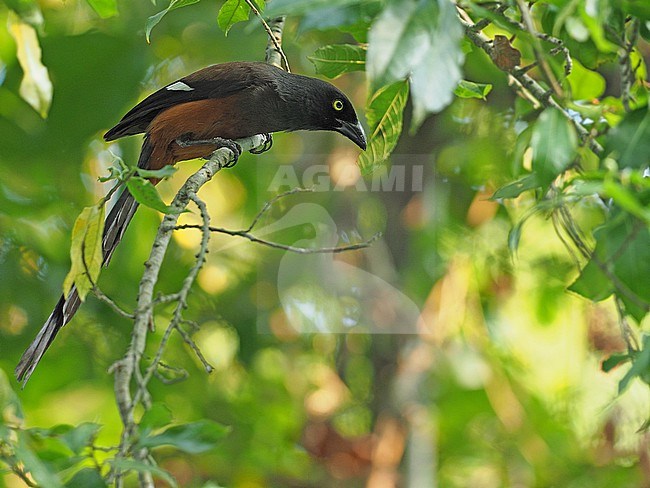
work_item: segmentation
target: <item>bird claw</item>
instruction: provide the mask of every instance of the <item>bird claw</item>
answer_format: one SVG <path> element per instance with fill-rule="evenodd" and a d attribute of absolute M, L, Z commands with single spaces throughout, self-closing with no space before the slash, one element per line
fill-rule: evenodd
<path fill-rule="evenodd" d="M 229 149 L 233 154 L 233 158 L 228 161 L 222 168 L 230 168 L 234 166 L 237 162 L 242 153 L 242 147 L 236 142 L 229 139 L 215 138 L 220 140 L 221 147 L 225 147 Z"/>
<path fill-rule="evenodd" d="M 264 140 L 261 146 L 259 146 L 256 148 L 250 150 L 249 152 L 256 155 L 261 154 L 271 149 L 273 142 L 272 134 L 270 133 L 265 133 L 267 134 L 263 134 Z"/>
<path fill-rule="evenodd" d="M 233 158 L 223 165 L 224 168 L 229 168 L 235 165 L 242 153 L 242 148 L 238 143 L 232 140 L 219 137 L 205 140 L 194 140 L 190 139 L 190 135 L 186 134 L 176 139 L 175 143 L 184 148 L 187 147 L 201 145 L 216 145 L 217 147 L 214 152 L 224 147 L 229 149 L 233 154 Z"/>

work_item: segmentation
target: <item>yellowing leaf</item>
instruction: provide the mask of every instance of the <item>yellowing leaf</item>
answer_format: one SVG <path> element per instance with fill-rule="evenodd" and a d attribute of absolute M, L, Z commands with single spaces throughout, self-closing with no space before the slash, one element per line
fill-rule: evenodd
<path fill-rule="evenodd" d="M 63 283 L 63 293 L 67 297 L 74 284 L 82 302 L 98 278 L 103 261 L 102 239 L 104 226 L 105 212 L 103 204 L 84 208 L 76 220 L 72 232 L 72 240 L 70 253 L 71 257 L 71 268 Z"/>
<path fill-rule="evenodd" d="M 19 91 L 21 97 L 35 109 L 44 119 L 47 115 L 52 101 L 53 87 L 47 69 L 41 62 L 41 49 L 35 29 L 21 20 L 17 15 L 10 11 L 8 17 L 8 29 L 17 46 L 17 57 L 24 74 Z"/>

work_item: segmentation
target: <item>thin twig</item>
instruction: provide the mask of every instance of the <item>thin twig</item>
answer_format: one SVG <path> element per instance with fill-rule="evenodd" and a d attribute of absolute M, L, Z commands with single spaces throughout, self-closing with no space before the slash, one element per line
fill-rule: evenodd
<path fill-rule="evenodd" d="M 585 242 L 584 235 L 577 225 L 573 217 L 564 205 L 560 205 L 559 210 L 562 226 L 574 245 L 580 252 L 584 258 L 594 263 L 613 285 L 617 294 L 625 297 L 638 306 L 646 310 L 650 308 L 650 304 L 635 292 L 615 274 L 611 268 L 611 264 L 615 262 L 620 256 L 619 251 L 622 252 L 636 236 L 636 232 L 631 233 L 616 251 L 607 257 L 607 261 L 603 262 L 597 254 L 594 249 L 590 249 Z M 636 230 L 641 230 L 642 224 Z"/>
<path fill-rule="evenodd" d="M 483 29 L 492 23 L 492 19 L 484 18 L 474 24 L 474 30 L 479 31 Z M 510 6 L 506 4 L 500 4 L 495 8 L 494 12 L 498 14 L 503 14 Z"/>
<path fill-rule="evenodd" d="M 269 44 L 267 45 L 266 56 L 266 63 L 282 68 L 284 62 L 284 67 L 288 73 L 290 70 L 288 60 L 282 48 L 282 37 L 285 18 L 281 17 L 272 20 L 270 25 L 266 21 L 252 0 L 245 0 L 245 1 L 251 10 L 259 19 L 267 33 L 269 38 Z M 276 60 L 277 55 L 280 59 Z M 275 51 L 275 55 L 271 52 Z"/>
<path fill-rule="evenodd" d="M 207 373 L 211 373 L 214 371 L 214 367 L 210 364 L 204 356 L 202 352 L 187 332 L 183 330 L 179 323 L 175 328 L 181 336 L 186 344 L 191 348 L 199 360 L 202 364 L 204 368 Z"/>
<path fill-rule="evenodd" d="M 211 234 L 209 230 L 210 218 L 206 205 L 196 194 L 196 192 L 189 192 L 189 199 L 196 204 L 199 208 L 203 222 L 201 227 L 202 231 L 202 237 L 199 251 L 196 256 L 196 262 L 184 280 L 181 289 L 178 293 L 179 297 L 177 303 L 173 316 L 161 340 L 155 356 L 144 375 L 145 382 L 148 382 L 152 375 L 156 372 L 167 344 L 173 330 L 177 329 L 182 320 L 182 312 L 187 306 L 187 298 L 195 280 L 206 259 Z M 135 401 L 138 396 L 134 396 Z"/>
<path fill-rule="evenodd" d="M 153 293 L 167 248 L 171 240 L 171 235 L 180 214 L 188 204 L 192 194 L 196 195 L 197 191 L 219 171 L 226 166 L 233 155 L 229 148 L 221 148 L 195 173 L 187 180 L 175 196 L 171 206 L 175 213 L 166 214 L 159 227 L 149 258 L 145 264 L 145 270 L 141 279 L 131 343 L 125 357 L 115 363 L 111 369 L 115 377 L 115 395 L 123 425 L 119 449 L 115 459 L 125 458 L 131 449 L 136 426 L 134 413 L 137 404 L 147 396 L 145 390 L 151 374 L 140 377 L 139 365 L 145 349 L 146 339 L 153 316 Z M 237 141 L 245 151 L 262 145 L 265 139 L 262 134 Z M 121 471 L 114 469 L 111 478 L 118 487 L 123 485 L 123 477 Z M 137 452 L 137 458 L 145 463 L 148 456 L 147 452 Z M 131 393 L 131 383 L 135 378 L 137 387 L 134 394 Z"/>
<path fill-rule="evenodd" d="M 639 33 L 639 23 L 638 19 L 634 19 L 629 30 L 629 35 L 627 30 L 624 31 L 624 38 L 621 44 L 621 49 L 619 53 L 619 63 L 621 75 L 621 93 L 622 101 L 625 111 L 628 112 L 632 109 L 630 103 L 632 99 L 631 90 L 635 80 L 635 69 L 632 68 L 631 56 L 637 41 Z"/>
<path fill-rule="evenodd" d="M 284 65 L 287 72 L 291 72 L 288 60 L 281 46 L 285 22 L 285 17 L 278 17 L 271 20 L 269 25 L 272 35 L 266 49 L 266 62 L 276 66 L 281 67 L 282 65 L 278 57 L 280 57 Z"/>
<path fill-rule="evenodd" d="M 243 231 L 248 232 L 252 231 L 259 221 L 264 214 L 278 201 L 286 197 L 297 193 L 308 192 L 312 192 L 316 191 L 312 188 L 303 188 L 297 187 L 274 196 L 273 198 L 267 201 L 259 211 L 252 221 L 248 228 Z"/>
<path fill-rule="evenodd" d="M 638 342 L 632 328 L 627 320 L 625 313 L 625 308 L 620 298 L 615 296 L 615 302 L 617 310 L 619 317 L 619 324 L 621 329 L 621 333 L 623 337 L 627 347 L 628 353 L 635 351 L 639 351 L 640 349 Z"/>
<path fill-rule="evenodd" d="M 18 466 L 16 465 L 12 465 L 11 467 L 11 471 L 17 476 L 29 487 L 37 487 L 40 486 L 36 483 L 32 481 L 27 472 L 26 472 Z"/>
<path fill-rule="evenodd" d="M 270 247 L 300 254 L 333 253 L 338 253 L 356 250 L 369 247 L 374 242 L 383 235 L 379 232 L 365 242 L 344 246 L 317 248 L 303 248 L 277 243 L 260 238 L 251 234 L 251 232 L 256 226 L 264 214 L 279 200 L 286 197 L 297 193 L 308 192 L 313 192 L 314 188 L 303 188 L 297 187 L 276 195 L 265 203 L 255 216 L 251 223 L 246 229 L 238 230 L 231 230 L 223 228 L 208 226 L 208 231 L 233 236 L 245 238 L 251 241 Z M 204 229 L 203 225 L 189 224 L 175 226 L 174 230 L 195 229 Z"/>
<path fill-rule="evenodd" d="M 582 141 L 597 155 L 602 155 L 604 151 L 603 147 L 596 141 L 591 136 L 590 132 L 565 110 L 552 96 L 552 91 L 545 90 L 534 79 L 529 76 L 520 68 L 514 68 L 510 70 L 506 70 L 518 84 L 521 87 L 529 92 L 532 97 L 542 106 L 556 108 L 574 125 Z M 481 32 L 476 30 L 475 24 L 471 20 L 469 16 L 461 7 L 457 6 L 460 21 L 464 28 L 466 36 L 478 47 L 484 51 L 490 56 L 492 53 L 492 41 L 485 35 Z"/>
<path fill-rule="evenodd" d="M 135 315 L 132 313 L 128 312 L 122 308 L 113 300 L 102 292 L 100 288 L 95 284 L 92 288 L 93 293 L 96 298 L 110 306 L 117 314 L 124 318 L 130 319 L 134 319 Z M 85 260 L 84 263 L 85 266 Z"/>
<path fill-rule="evenodd" d="M 163 304 L 178 301 L 179 297 L 181 296 L 177 293 L 167 294 L 166 295 L 162 294 L 159 293 L 153 301 L 152 304 L 153 305 Z"/>
<path fill-rule="evenodd" d="M 563 91 L 550 67 L 539 42 L 537 34 L 537 31 L 534 26 L 530 11 L 524 0 L 516 0 L 518 6 L 521 13 L 524 26 L 526 31 L 530 33 L 532 37 L 533 50 L 535 54 L 535 57 L 544 76 L 552 88 L 555 94 L 561 98 L 563 97 Z"/>
<path fill-rule="evenodd" d="M 189 377 L 189 373 L 183 368 L 172 367 L 161 361 L 158 366 L 154 373 L 154 377 L 158 379 L 162 383 L 166 385 L 171 385 L 182 382 Z M 175 378 L 165 377 L 160 371 L 161 369 L 165 369 L 173 372 L 176 376 Z"/>
<path fill-rule="evenodd" d="M 270 247 L 299 254 L 337 253 L 345 252 L 367 248 L 382 236 L 381 231 L 375 234 L 369 239 L 360 243 L 343 246 L 315 248 L 305 248 L 282 244 L 260 238 L 255 236 L 244 230 L 232 230 L 210 226 L 209 229 L 210 232 L 220 233 L 232 236 L 241 237 L 260 244 Z M 194 224 L 186 224 L 175 227 L 176 230 L 193 229 L 201 229 L 201 226 Z"/>

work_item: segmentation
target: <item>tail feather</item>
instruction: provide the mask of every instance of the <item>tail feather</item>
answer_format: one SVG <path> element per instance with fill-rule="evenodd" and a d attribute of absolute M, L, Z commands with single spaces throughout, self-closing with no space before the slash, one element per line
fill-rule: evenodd
<path fill-rule="evenodd" d="M 61 296 L 53 311 L 35 338 L 22 356 L 15 370 L 16 378 L 25 385 L 36 367 L 56 336 L 60 329 L 70 321 L 82 303 L 75 287 L 73 287 L 67 297 Z M 103 236 L 103 262 L 104 266 L 108 265 L 116 248 L 120 242 L 127 228 L 137 209 L 138 204 L 129 191 L 125 188 L 106 218 Z M 151 154 L 151 148 L 148 142 L 148 138 L 145 139 L 138 166 L 147 167 L 148 160 Z"/>
<path fill-rule="evenodd" d="M 46 322 L 28 348 L 23 354 L 15 370 L 15 374 L 18 380 L 25 385 L 45 352 L 53 341 L 61 327 L 68 323 L 79 307 L 81 303 L 81 301 L 74 286 L 68 296 L 67 301 L 62 295 Z"/>

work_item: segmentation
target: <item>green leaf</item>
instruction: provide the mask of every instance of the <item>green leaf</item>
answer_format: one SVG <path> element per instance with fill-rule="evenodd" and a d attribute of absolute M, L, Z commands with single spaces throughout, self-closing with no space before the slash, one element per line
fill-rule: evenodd
<path fill-rule="evenodd" d="M 141 168 L 137 168 L 137 174 L 144 178 L 150 178 L 163 179 L 168 178 L 174 175 L 177 170 L 174 166 L 168 165 L 162 168 L 155 170 Z"/>
<path fill-rule="evenodd" d="M 642 20 L 650 21 L 650 3 L 646 0 L 623 0 L 621 6 L 622 10 L 625 12 Z"/>
<path fill-rule="evenodd" d="M 492 84 L 484 84 L 476 83 L 465 80 L 461 80 L 458 85 L 454 90 L 454 94 L 461 98 L 477 98 L 485 100 L 487 95 L 489 94 L 492 89 Z"/>
<path fill-rule="evenodd" d="M 526 166 L 525 162 L 526 158 L 526 153 L 529 148 L 533 130 L 533 126 L 528 125 L 517 137 L 514 146 L 510 152 L 511 154 L 511 158 L 509 162 L 515 176 L 519 176 L 522 172 L 522 171 Z"/>
<path fill-rule="evenodd" d="M 30 25 L 24 22 L 10 10 L 7 17 L 7 27 L 17 46 L 17 51 L 16 55 L 23 73 L 19 91 L 21 97 L 35 110 L 39 113 L 42 118 L 46 118 L 52 101 L 53 91 L 53 86 L 47 69 L 42 63 L 41 57 L 42 53 L 36 30 Z"/>
<path fill-rule="evenodd" d="M 143 473 L 149 473 L 160 478 L 169 484 L 171 487 L 176 488 L 178 485 L 175 479 L 166 471 L 162 468 L 132 459 L 112 459 L 108 461 L 114 468 L 125 472 L 132 471 Z"/>
<path fill-rule="evenodd" d="M 150 41 L 150 35 L 152 30 L 162 19 L 165 15 L 173 10 L 183 7 L 191 5 L 199 2 L 201 0 L 171 0 L 169 6 L 164 10 L 148 18 L 145 27 L 145 32 L 147 43 L 151 42 Z"/>
<path fill-rule="evenodd" d="M 329 45 L 319 48 L 312 56 L 307 57 L 314 65 L 317 73 L 321 74 L 329 78 L 335 78 L 346 72 L 355 71 L 361 71 L 365 70 L 366 47 L 355 45 L 343 44 L 337 45 Z"/>
<path fill-rule="evenodd" d="M 531 217 L 544 210 L 545 206 L 541 204 L 537 204 L 536 206 L 529 208 L 519 220 L 513 226 L 509 232 L 508 239 L 508 244 L 509 252 L 514 255 L 517 251 L 520 241 L 524 225 Z"/>
<path fill-rule="evenodd" d="M 447 0 L 394 0 L 388 4 L 373 24 L 369 33 L 369 45 L 367 59 L 367 70 L 372 88 L 377 88 L 409 77 L 413 102 L 412 130 L 416 130 L 428 114 L 439 112 L 453 100 L 453 92 L 461 78 L 461 67 L 464 57 L 461 47 L 463 30 L 456 15 L 455 6 Z"/>
<path fill-rule="evenodd" d="M 579 276 L 567 289 L 593 301 L 600 301 L 605 299 L 613 293 L 614 289 L 613 285 L 610 280 L 598 265 L 596 261 L 591 260 L 583 268 Z"/>
<path fill-rule="evenodd" d="M 612 370 L 616 367 L 630 360 L 631 358 L 629 354 L 614 354 L 602 362 L 601 366 L 601 370 L 606 373 Z"/>
<path fill-rule="evenodd" d="M 367 34 L 372 21 L 381 10 L 383 6 L 381 0 L 367 0 L 362 3 L 342 6 L 327 6 L 307 11 L 300 21 L 300 31 L 335 29 L 352 35 L 357 42 L 367 44 Z"/>
<path fill-rule="evenodd" d="M 29 473 L 39 485 L 50 488 L 63 488 L 63 484 L 55 472 L 34 453 L 29 447 L 29 436 L 28 433 L 17 431 L 18 441 L 15 445 L 14 450 L 16 458 L 24 465 L 24 469 Z"/>
<path fill-rule="evenodd" d="M 571 88 L 571 95 L 573 100 L 590 100 L 601 97 L 604 92 L 606 84 L 604 77 L 597 72 L 586 69 L 578 60 L 574 58 L 572 70 L 570 74 L 567 78 Z"/>
<path fill-rule="evenodd" d="M 265 15 L 270 18 L 288 14 L 292 16 L 298 16 L 306 14 L 315 10 L 326 8 L 342 7 L 352 5 L 362 4 L 365 0 L 273 0 L 266 8 Z"/>
<path fill-rule="evenodd" d="M 86 0 L 89 4 L 101 18 L 109 18 L 114 16 L 118 14 L 117 4 L 116 0 Z"/>
<path fill-rule="evenodd" d="M 630 369 L 619 383 L 618 392 L 620 394 L 626 389 L 632 379 L 639 376 L 643 381 L 648 382 L 648 376 L 650 373 L 650 336 L 643 336 L 643 343 L 642 350 L 635 354 L 632 360 L 632 365 Z"/>
<path fill-rule="evenodd" d="M 518 249 L 519 243 L 520 243 L 524 220 L 521 220 L 514 225 L 510 230 L 508 236 L 508 249 L 511 254 L 515 255 Z"/>
<path fill-rule="evenodd" d="M 540 187 L 537 175 L 535 174 L 530 174 L 519 179 L 500 188 L 492 195 L 491 200 L 515 198 L 525 191 Z"/>
<path fill-rule="evenodd" d="M 142 436 L 144 436 L 155 430 L 162 428 L 170 424 L 172 420 L 172 414 L 169 408 L 163 403 L 158 402 L 151 405 L 153 406 L 144 413 L 138 425 Z"/>
<path fill-rule="evenodd" d="M 196 422 L 174 426 L 169 428 L 162 433 L 154 436 L 146 436 L 140 439 L 138 443 L 141 447 L 153 448 L 165 445 L 171 445 L 184 452 L 194 454 L 205 452 L 214 448 L 229 432 L 229 428 L 215 422 L 207 420 L 202 420 Z"/>
<path fill-rule="evenodd" d="M 65 488 L 105 488 L 108 486 L 101 475 L 96 469 L 90 468 L 84 468 L 75 474 L 72 479 L 65 484 Z"/>
<path fill-rule="evenodd" d="M 409 87 L 406 82 L 402 81 L 381 88 L 371 97 L 366 110 L 366 118 L 370 128 L 370 136 L 367 150 L 360 155 L 358 163 L 363 174 L 369 174 L 388 158 L 396 145 L 403 129 L 403 111 L 408 98 Z"/>
<path fill-rule="evenodd" d="M 24 418 L 21 405 L 18 397 L 11 387 L 11 385 L 4 371 L 0 367 L 0 412 L 1 412 L 8 416 L 10 415 L 16 419 L 21 420 Z M 0 413 L 0 427 L 2 424 L 2 417 Z"/>
<path fill-rule="evenodd" d="M 72 428 L 68 431 L 61 435 L 61 439 L 68 448 L 76 454 L 80 454 L 82 450 L 91 444 L 101 428 L 101 425 L 94 423 L 86 422 Z"/>
<path fill-rule="evenodd" d="M 633 215 L 644 221 L 650 225 L 650 208 L 642 203 L 638 198 L 640 195 L 632 191 L 626 187 L 610 178 L 604 180 L 602 187 L 602 191 L 604 195 L 610 198 L 621 208 Z"/>
<path fill-rule="evenodd" d="M 103 261 L 103 254 L 102 241 L 105 213 L 104 204 L 84 208 L 75 222 L 72 233 L 72 240 L 70 252 L 71 260 L 71 268 L 63 283 L 63 290 L 64 296 L 68 296 L 73 285 L 76 286 L 79 297 L 82 301 L 97 281 Z"/>
<path fill-rule="evenodd" d="M 162 200 L 154 185 L 149 181 L 143 178 L 136 176 L 132 176 L 127 182 L 127 187 L 129 191 L 138 203 L 154 209 L 160 212 L 167 214 L 173 213 L 174 211 L 172 207 L 165 204 Z"/>
<path fill-rule="evenodd" d="M 647 276 L 647 263 L 650 263 L 650 231 L 644 223 L 623 212 L 613 213 L 611 220 L 594 232 L 597 242 L 591 259 L 582 270 L 580 275 L 568 289 L 594 301 L 603 300 L 615 292 L 625 306 L 626 311 L 639 322 L 644 318 L 650 308 L 650 281 Z"/>
<path fill-rule="evenodd" d="M 609 132 L 606 141 L 606 149 L 613 152 L 621 167 L 641 168 L 647 166 L 650 162 L 650 113 L 646 107 L 632 111 L 627 114 L 621 122 Z"/>
<path fill-rule="evenodd" d="M 0 423 L 0 441 L 7 443 L 11 442 L 13 435 L 13 430 Z"/>
<path fill-rule="evenodd" d="M 559 175 L 567 169 L 575 157 L 578 141 L 574 128 L 559 110 L 554 108 L 547 108 L 539 117 L 533 129 L 531 140 L 531 145 L 533 153 L 532 160 L 532 169 L 537 175 L 541 185 L 547 186 Z"/>
<path fill-rule="evenodd" d="M 594 179 L 588 179 L 585 173 L 579 177 L 574 178 L 571 182 L 569 195 L 573 195 L 583 197 L 595 195 L 603 193 L 603 181 L 601 176 L 598 176 Z"/>
<path fill-rule="evenodd" d="M 249 20 L 250 8 L 244 0 L 227 0 L 222 6 L 218 14 L 217 21 L 221 30 L 227 35 L 232 26 L 236 23 Z"/>

